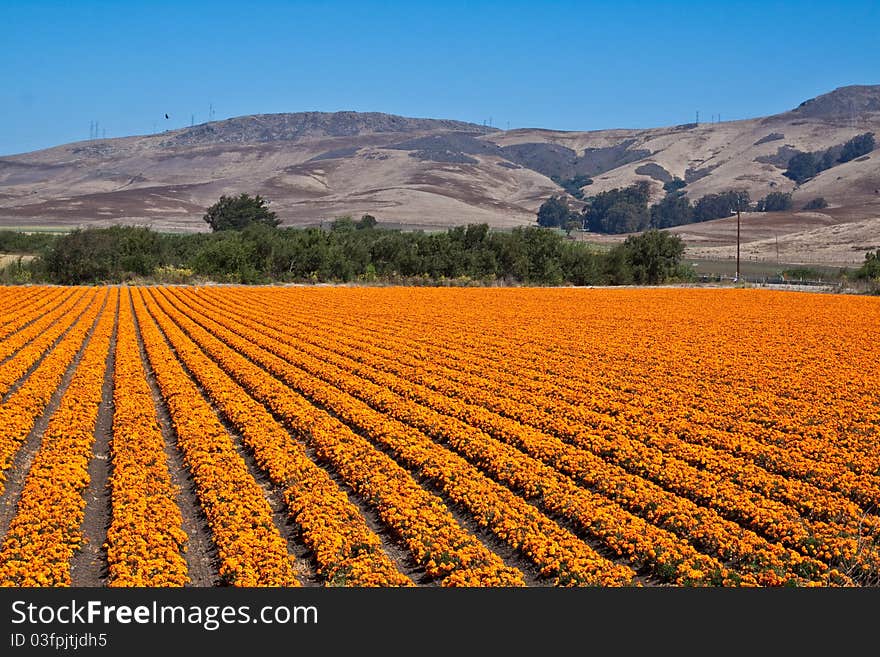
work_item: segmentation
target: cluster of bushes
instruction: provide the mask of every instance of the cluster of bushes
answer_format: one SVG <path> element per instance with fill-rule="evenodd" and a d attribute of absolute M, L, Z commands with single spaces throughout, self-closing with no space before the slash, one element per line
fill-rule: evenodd
<path fill-rule="evenodd" d="M 649 188 L 647 181 L 641 181 L 628 187 L 609 190 L 588 198 L 582 212 L 571 209 L 562 196 L 553 196 L 542 204 L 537 215 L 538 226 L 562 228 L 569 232 L 575 228 L 583 228 L 596 233 L 618 234 L 643 231 L 649 229 L 663 229 L 732 216 L 737 210 L 744 211 L 772 212 L 792 210 L 792 193 L 772 192 L 753 204 L 747 190 L 733 190 L 705 195 L 692 204 L 682 189 L 683 181 L 677 179 L 663 186 L 667 193 L 659 203 L 648 206 Z M 804 210 L 822 209 L 828 206 L 824 198 L 818 197 L 805 204 Z"/>
<path fill-rule="evenodd" d="M 769 212 L 790 210 L 792 207 L 792 193 L 772 192 L 762 199 L 759 200 L 756 205 L 756 210 L 760 212 Z"/>
<path fill-rule="evenodd" d="M 20 232 L 16 231 L 0 230 L 0 253 L 11 253 L 15 254 L 26 253 L 37 253 L 52 245 L 57 238 L 57 234 L 41 232 Z"/>
<path fill-rule="evenodd" d="M 684 183 L 678 178 L 663 186 L 668 192 L 658 204 L 648 205 L 650 187 L 646 180 L 624 188 L 617 188 L 599 193 L 587 199 L 582 213 L 570 209 L 562 197 L 552 197 L 539 208 L 537 217 L 539 225 L 545 227 L 557 227 L 569 229 L 573 226 L 583 227 L 592 232 L 614 234 L 638 232 L 650 229 L 661 229 L 730 216 L 736 209 L 747 210 L 751 206 L 748 191 L 737 190 L 703 196 L 693 205 L 682 190 Z"/>
<path fill-rule="evenodd" d="M 808 210 L 823 209 L 828 207 L 828 204 L 824 197 L 816 197 L 808 202 L 803 206 L 803 210 Z"/>
<path fill-rule="evenodd" d="M 528 226 L 507 232 L 490 230 L 486 224 L 459 226 L 439 233 L 406 232 L 375 227 L 367 218 L 357 221 L 343 217 L 326 229 L 281 228 L 257 222 L 240 229 L 194 234 L 161 234 L 144 227 L 88 228 L 72 232 L 54 242 L 40 256 L 28 262 L 17 263 L 17 280 L 7 276 L 7 282 L 47 282 L 63 284 L 85 284 L 149 281 L 168 283 L 211 281 L 237 283 L 304 282 L 364 282 L 483 284 L 593 285 L 639 283 L 658 283 L 687 275 L 687 269 L 679 264 L 684 247 L 679 237 L 655 231 L 631 238 L 604 253 L 584 243 L 572 242 L 556 232 Z"/>
<path fill-rule="evenodd" d="M 824 151 L 797 153 L 789 159 L 788 166 L 783 175 L 800 184 L 820 173 L 840 163 L 844 163 L 869 153 L 876 147 L 873 133 L 868 132 L 852 138 L 840 146 L 830 148 Z"/>
<path fill-rule="evenodd" d="M 640 181 L 636 184 L 623 188 L 613 189 L 596 195 L 587 199 L 587 204 L 584 210 L 584 224 L 591 232 L 608 233 L 626 233 L 644 230 L 649 227 L 651 215 L 648 206 L 650 188 L 647 181 Z"/>
<path fill-rule="evenodd" d="M 856 271 L 856 278 L 867 280 L 873 280 L 880 281 L 880 249 L 876 250 L 878 251 L 866 253 L 864 262 L 860 268 Z"/>

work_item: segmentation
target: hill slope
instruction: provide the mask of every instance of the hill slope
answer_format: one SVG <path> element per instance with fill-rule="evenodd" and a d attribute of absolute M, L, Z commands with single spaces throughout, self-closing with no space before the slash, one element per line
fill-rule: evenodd
<path fill-rule="evenodd" d="M 789 157 L 796 151 L 816 151 L 840 145 L 855 135 L 870 131 L 880 136 L 880 86 L 842 87 L 779 115 L 738 121 L 637 130 L 621 129 L 579 132 L 526 129 L 503 131 L 459 121 L 408 118 L 378 113 L 303 113 L 245 116 L 148 136 L 78 142 L 36 152 L 0 158 L 0 226 L 109 224 L 118 222 L 144 224 L 171 230 L 204 230 L 203 210 L 222 194 L 259 193 L 271 200 L 273 208 L 287 225 L 314 225 L 344 214 L 374 213 L 381 221 L 422 228 L 484 221 L 497 228 L 533 224 L 537 208 L 549 195 L 563 193 L 552 177 L 592 176 L 594 183 L 583 191 L 590 194 L 642 180 L 650 181 L 654 201 L 663 196 L 662 184 L 674 176 L 684 179 L 690 199 L 732 188 L 747 188 L 754 200 L 772 191 L 793 191 L 796 209 L 818 195 L 829 201 L 829 208 L 817 213 L 788 213 L 782 224 L 807 231 L 830 225 L 868 222 L 869 230 L 880 217 L 880 150 L 825 171 L 799 187 L 782 175 Z"/>

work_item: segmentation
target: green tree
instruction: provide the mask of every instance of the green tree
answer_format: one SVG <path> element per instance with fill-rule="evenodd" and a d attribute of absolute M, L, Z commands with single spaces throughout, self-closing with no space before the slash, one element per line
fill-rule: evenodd
<path fill-rule="evenodd" d="M 792 193 L 772 192 L 757 202 L 757 210 L 760 212 L 772 212 L 790 210 L 792 207 Z"/>
<path fill-rule="evenodd" d="M 816 197 L 804 205 L 803 209 L 806 210 L 825 209 L 828 205 L 828 204 L 824 197 Z"/>
<path fill-rule="evenodd" d="M 335 218 L 330 225 L 330 230 L 333 232 L 343 232 L 352 231 L 357 229 L 357 224 L 350 215 L 344 215 Z"/>
<path fill-rule="evenodd" d="M 63 284 L 73 284 L 107 282 L 119 282 L 137 276 L 148 276 L 159 263 L 160 245 L 158 234 L 144 227 L 132 227 L 114 226 L 109 228 L 90 228 L 74 231 L 60 238 L 49 248 L 44 257 L 46 272 L 52 282 Z"/>
<path fill-rule="evenodd" d="M 623 245 L 623 250 L 633 278 L 638 283 L 655 284 L 660 283 L 674 276 L 679 267 L 680 261 L 684 251 L 684 245 L 680 237 L 667 232 L 651 229 L 640 235 L 627 237 Z"/>
<path fill-rule="evenodd" d="M 277 227 L 280 223 L 275 212 L 268 210 L 268 201 L 258 195 L 252 197 L 245 192 L 236 197 L 221 196 L 218 202 L 208 208 L 202 219 L 216 232 L 230 230 L 242 230 L 248 226 L 255 223 L 263 224 L 272 227 Z"/>
<path fill-rule="evenodd" d="M 645 230 L 650 224 L 650 213 L 647 205 L 650 188 L 646 181 L 641 181 L 633 185 L 623 188 L 616 188 L 590 197 L 584 213 L 586 226 L 593 232 L 617 234 Z"/>
<path fill-rule="evenodd" d="M 255 283 L 262 282 L 263 276 L 259 269 L 259 257 L 254 248 L 254 243 L 241 233 L 237 232 L 226 231 L 205 244 L 192 259 L 192 267 L 195 273 L 209 277 L 223 282 L 244 283 Z"/>
<path fill-rule="evenodd" d="M 741 211 L 747 211 L 750 203 L 750 194 L 745 190 L 732 190 L 717 194 L 708 194 L 702 197 L 694 204 L 693 211 L 694 221 L 699 222 L 728 217 L 739 209 Z"/>
<path fill-rule="evenodd" d="M 570 209 L 565 201 L 562 197 L 552 196 L 540 206 L 537 215 L 537 222 L 540 227 L 563 227 L 572 217 L 573 213 Z"/>
<path fill-rule="evenodd" d="M 693 209 L 687 196 L 681 192 L 668 193 L 658 204 L 651 205 L 651 227 L 659 229 L 688 224 L 693 220 Z"/>
<path fill-rule="evenodd" d="M 685 187 L 687 182 L 678 177 L 674 177 L 673 180 L 664 183 L 663 188 L 667 194 L 671 194 Z"/>
<path fill-rule="evenodd" d="M 822 154 L 821 158 L 816 159 L 816 173 L 829 169 L 836 164 L 835 149 L 829 148 Z"/>
<path fill-rule="evenodd" d="M 880 248 L 875 252 L 867 252 L 865 255 L 865 259 L 863 264 L 855 273 L 856 278 L 867 279 L 880 280 Z"/>
<path fill-rule="evenodd" d="M 819 167 L 814 154 L 808 152 L 806 153 L 799 153 L 790 158 L 787 170 L 782 174 L 799 184 L 804 182 L 817 174 Z"/>
<path fill-rule="evenodd" d="M 843 149 L 837 162 L 844 163 L 871 152 L 875 147 L 875 142 L 873 134 L 869 132 L 856 136 L 849 140 L 844 144 Z"/>

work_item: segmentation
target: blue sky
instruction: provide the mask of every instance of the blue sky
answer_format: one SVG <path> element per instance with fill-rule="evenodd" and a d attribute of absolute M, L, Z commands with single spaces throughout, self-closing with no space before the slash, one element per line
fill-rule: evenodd
<path fill-rule="evenodd" d="M 672 125 L 719 115 L 725 121 L 786 111 L 806 99 L 848 84 L 880 84 L 880 4 L 875 0 L 843 2 L 550 2 L 267 2 L 56 2 L 36 0 L 0 0 L 1 25 L 0 154 L 18 153 L 89 138 L 91 121 L 98 121 L 99 136 L 113 137 L 150 133 L 207 121 L 212 104 L 215 119 L 255 113 L 354 110 L 489 123 L 501 128 L 534 127 L 575 130 Z"/>

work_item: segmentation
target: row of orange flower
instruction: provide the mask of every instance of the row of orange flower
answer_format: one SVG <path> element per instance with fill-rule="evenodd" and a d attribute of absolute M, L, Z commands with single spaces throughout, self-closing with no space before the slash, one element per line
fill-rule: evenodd
<path fill-rule="evenodd" d="M 472 391 L 483 401 L 483 406 L 461 402 L 462 394 L 449 396 L 435 392 L 437 388 L 449 392 L 449 379 L 429 376 L 421 369 L 403 366 L 406 357 L 398 351 L 396 360 L 381 357 L 374 345 L 337 330 L 330 339 L 325 332 L 304 333 L 295 347 L 304 348 L 312 342 L 326 350 L 310 354 L 446 415 L 453 417 L 517 447 L 660 527 L 688 539 L 701 549 L 721 559 L 737 563 L 741 569 L 755 569 L 760 584 L 775 585 L 786 583 L 787 579 L 797 582 L 801 576 L 818 579 L 834 577 L 823 564 L 771 543 L 718 514 L 711 508 L 701 507 L 686 497 L 679 497 L 652 482 L 605 461 L 597 455 L 565 443 L 556 437 L 487 410 L 494 410 L 495 399 L 481 391 Z M 416 424 L 429 435 L 441 436 L 449 433 L 443 424 L 419 419 Z M 456 431 L 469 431 L 468 427 L 456 425 Z M 385 372 L 393 372 L 407 378 L 389 375 Z M 672 475 L 668 464 L 665 473 Z"/>
<path fill-rule="evenodd" d="M 622 556 L 629 558 L 638 566 L 647 564 L 664 577 L 687 583 L 723 581 L 726 572 L 719 562 L 696 552 L 688 545 L 628 514 L 603 499 L 573 485 L 555 472 L 514 450 L 486 439 L 470 427 L 450 424 L 449 419 L 397 396 L 384 389 L 283 346 L 286 336 L 272 332 L 270 339 L 248 331 L 250 339 L 316 376 L 316 378 L 282 365 L 272 366 L 272 359 L 262 359 L 273 373 L 317 401 L 332 408 L 337 414 L 394 450 L 401 459 L 425 468 L 432 466 L 442 471 L 457 468 L 460 474 L 454 481 L 465 478 L 475 481 L 484 479 L 480 472 L 459 456 L 445 449 L 425 435 L 424 431 L 432 431 L 436 437 L 443 436 L 462 454 L 481 466 L 497 479 L 535 499 L 551 513 L 563 515 Z M 244 335 L 245 329 L 235 327 L 250 323 L 246 318 L 237 317 L 235 322 L 217 320 Z M 341 394 L 322 381 L 328 381 L 348 394 Z M 210 311 L 216 318 L 223 314 L 215 308 Z"/>
<path fill-rule="evenodd" d="M 148 314 L 140 295 L 133 295 L 135 314 L 148 358 L 170 415 L 184 460 L 193 477 L 196 493 L 207 518 L 220 559 L 219 574 L 224 581 L 236 586 L 298 586 L 292 555 L 288 554 L 286 542 L 273 522 L 272 510 L 262 489 L 250 473 L 242 456 L 237 452 L 231 437 L 181 366 Z"/>
<path fill-rule="evenodd" d="M 118 298 L 118 290 L 104 295 L 106 304 L 67 388 L 42 437 L 42 441 L 26 476 L 16 512 L 0 547 L 0 586 L 69 586 L 71 582 L 71 559 L 83 540 L 81 528 L 85 506 L 84 492 L 90 481 L 88 469 L 92 456 L 92 447 L 106 369 L 106 364 Z"/>
<path fill-rule="evenodd" d="M 81 291 L 75 298 L 70 300 L 59 308 L 18 331 L 0 344 L 0 357 L 11 357 L 0 365 L 0 398 L 6 395 L 9 391 L 53 345 L 85 310 L 89 303 L 89 297 Z"/>
<path fill-rule="evenodd" d="M 36 291 L 28 290 L 29 294 L 19 294 L 0 303 L 0 336 L 0 340 L 3 340 L 26 324 L 39 318 L 53 309 L 52 305 L 57 305 L 58 300 L 73 293 L 62 288 L 37 288 Z M 7 291 L 21 288 L 6 288 Z"/>
<path fill-rule="evenodd" d="M 16 454 L 34 427 L 36 420 L 44 411 L 61 382 L 67 370 L 79 351 L 102 306 L 104 295 L 95 290 L 87 294 L 82 301 L 87 307 L 73 326 L 23 383 L 0 406 L 0 493 L 2 493 L 8 471 Z"/>
<path fill-rule="evenodd" d="M 785 541 L 787 537 L 786 531 L 793 532 L 797 540 L 788 539 L 790 544 L 797 542 L 798 547 L 807 554 L 813 554 L 833 563 L 846 563 L 851 566 L 854 559 L 866 573 L 876 572 L 876 550 L 866 549 L 864 542 L 856 533 L 860 530 L 864 532 L 872 521 L 853 515 L 842 519 L 848 525 L 844 528 L 837 522 L 811 524 L 795 514 L 788 512 L 787 516 L 790 520 L 787 526 L 778 529 L 776 520 L 772 517 L 775 511 L 786 514 L 785 508 L 750 494 L 729 484 L 719 497 L 730 505 L 729 518 L 745 522 L 750 516 L 742 514 L 743 509 L 752 513 L 751 518 L 765 521 L 757 527 Z M 635 441 L 636 449 L 619 461 L 624 465 L 637 464 L 637 471 L 665 475 L 669 460 L 647 452 Z M 726 483 L 723 478 L 705 476 L 696 468 L 685 469 L 690 477 L 689 489 L 698 501 L 715 501 L 714 489 Z M 303 341 L 321 341 L 323 335 L 340 333 L 338 323 L 333 325 L 333 331 L 322 331 L 321 321 L 313 321 L 311 330 L 303 334 Z M 607 449 L 613 450 L 613 454 L 619 454 L 619 428 L 617 433 L 609 432 L 604 436 L 605 446 L 596 453 L 605 457 Z M 370 348 L 362 340 L 350 353 L 363 353 Z M 295 310 L 278 303 L 277 297 L 272 306 L 288 313 Z M 668 477 L 660 482 L 674 489 L 675 479 Z M 491 403 L 491 397 L 482 396 L 481 402 Z M 397 349 L 399 359 L 400 346 L 391 343 L 391 350 Z M 477 409 L 473 409 L 475 419 L 482 417 Z M 363 322 L 357 322 L 361 331 L 365 329 Z M 577 427 L 579 435 L 584 433 L 582 427 Z M 278 318 L 273 318 L 272 325 L 277 325 Z M 246 314 L 252 317 L 251 310 L 245 310 Z M 258 295 L 246 295 L 249 300 Z M 804 564 L 797 564 L 802 571 Z M 651 432 L 643 432 L 650 437 Z M 646 460 L 647 467 L 641 462 Z"/>
<path fill-rule="evenodd" d="M 654 429 L 627 426 L 606 417 L 598 424 L 599 432 L 583 430 L 591 423 L 581 414 L 579 423 L 571 420 L 571 409 L 538 392 L 523 396 L 512 381 L 500 394 L 489 365 L 484 365 L 484 377 L 462 375 L 461 371 L 480 366 L 478 355 L 473 354 L 456 369 L 435 364 L 437 360 L 409 358 L 401 353 L 403 346 L 386 337 L 379 346 L 357 338 L 357 332 L 352 330 L 351 343 L 340 348 L 362 360 L 368 352 L 385 353 L 387 360 L 376 366 L 387 371 L 406 372 L 406 377 L 457 398 L 478 404 L 481 408 L 472 408 L 471 413 L 477 422 L 487 417 L 484 408 L 544 429 L 657 482 L 696 501 L 717 507 L 729 518 L 749 525 L 774 539 L 830 561 L 860 567 L 868 573 L 877 572 L 877 552 L 865 548 L 863 536 L 877 536 L 877 517 L 865 514 L 852 503 L 838 495 L 803 482 L 774 475 L 750 463 L 738 462 L 732 455 L 689 443 Z M 312 342 L 328 342 L 319 322 L 303 339 Z M 769 497 L 786 497 L 804 516 L 763 496 L 764 490 L 773 494 Z M 759 495 L 754 495 L 742 485 L 744 479 Z M 333 336 L 347 333 L 334 324 Z M 547 407 L 553 407 L 556 413 L 547 413 Z M 410 367 L 401 368 L 401 362 L 408 362 Z M 684 463 L 677 458 L 688 454 Z M 437 377 L 425 373 L 438 371 Z M 472 385 L 458 384 L 462 379 Z M 444 349 L 445 357 L 452 349 Z"/>
<path fill-rule="evenodd" d="M 685 441 L 725 451 L 771 472 L 806 480 L 831 491 L 839 491 L 866 508 L 873 508 L 880 500 L 880 484 L 872 477 L 880 465 L 875 451 L 870 448 L 872 438 L 880 421 L 880 414 L 875 415 L 873 430 L 864 425 L 833 431 L 834 420 L 821 417 L 824 406 L 832 407 L 834 415 L 844 414 L 857 415 L 866 407 L 862 400 L 845 403 L 832 397 L 815 399 L 810 420 L 796 424 L 804 433 L 816 431 L 818 425 L 829 434 L 822 440 L 810 439 L 777 430 L 776 424 L 794 421 L 786 419 L 786 404 L 775 410 L 773 421 L 765 420 L 763 424 L 742 419 L 750 411 L 743 407 L 735 388 L 719 395 L 687 396 L 687 385 L 678 383 L 663 370 L 628 372 L 632 367 L 629 362 L 616 362 L 605 366 L 607 378 L 617 382 L 617 387 L 603 389 L 587 377 L 568 376 L 555 378 L 545 374 L 540 383 L 543 392 L 578 410 L 573 416 L 577 421 L 600 426 L 620 426 L 623 422 L 635 426 L 652 426 L 669 435 L 678 436 Z M 515 355 L 495 356 L 507 364 L 509 380 L 528 380 L 528 364 L 518 363 Z M 633 394 L 634 390 L 645 391 L 644 381 L 664 380 L 663 390 L 651 390 L 652 399 L 646 400 L 642 394 Z M 751 390 L 745 397 L 756 400 L 768 394 L 764 390 Z M 633 397 L 621 403 L 621 388 L 630 391 Z M 853 451 L 853 437 L 868 437 L 857 442 L 862 446 Z M 585 408 L 584 399 L 590 399 L 590 406 Z M 849 383 L 845 385 L 859 388 L 859 384 Z M 584 371 L 585 366 L 573 371 Z"/>
<path fill-rule="evenodd" d="M 812 560 L 803 560 L 785 550 L 774 549 L 753 535 L 747 543 L 737 536 L 743 529 L 728 522 L 726 527 L 709 510 L 703 509 L 696 519 L 687 514 L 698 509 L 673 496 L 652 495 L 644 499 L 646 493 L 653 492 L 637 477 L 619 477 L 610 485 L 608 467 L 598 461 L 599 471 L 595 476 L 612 493 L 609 497 L 620 503 L 631 502 L 635 490 L 643 494 L 637 506 L 650 509 L 654 517 L 664 519 L 663 528 L 696 540 L 700 547 L 724 558 L 738 560 L 746 570 L 754 569 L 760 571 L 758 578 L 745 579 L 745 583 L 780 584 L 788 579 L 799 581 L 798 573 L 818 575 L 827 570 Z M 454 436 L 468 448 L 461 452 L 469 457 L 471 450 L 500 450 L 499 446 L 475 427 L 493 416 L 477 408 L 468 418 L 473 426 L 453 420 L 449 415 L 456 415 L 456 403 L 444 403 L 442 395 L 434 395 L 433 408 L 446 414 L 427 412 L 409 400 L 398 401 L 399 409 L 381 403 L 379 409 L 396 416 L 437 439 Z M 425 402 L 425 395 L 409 384 L 393 377 L 383 376 L 371 367 L 362 368 L 356 361 L 324 351 L 316 354 L 322 363 L 333 363 L 339 368 L 337 374 L 350 372 L 378 384 L 377 390 L 393 390 L 407 398 Z M 581 500 L 586 493 L 551 469 L 533 460 L 526 459 L 528 480 L 537 478 L 540 472 L 561 495 L 559 504 L 564 509 L 571 509 L 570 498 Z M 517 445 L 529 445 L 532 454 L 545 457 L 553 453 L 551 436 L 529 436 L 529 429 L 517 424 L 502 434 L 504 439 Z M 295 342 L 282 335 L 272 335 L 273 339 L 290 343 L 299 353 L 290 355 L 299 365 L 304 355 L 304 343 L 329 340 L 312 334 Z M 583 465 L 583 458 L 576 460 L 579 455 L 575 449 L 559 455 L 558 448 L 555 461 L 567 464 L 570 475 Z M 510 466 L 506 465 L 499 470 L 509 476 Z M 370 346 L 362 344 L 358 349 L 362 355 Z M 523 458 L 515 451 L 507 451 L 514 458 Z M 668 573 L 669 568 L 661 563 L 659 569 Z M 584 523 L 582 514 L 573 521 Z M 480 464 L 486 458 L 471 458 Z M 249 321 L 244 317 L 238 317 L 240 321 Z M 316 372 L 311 366 L 305 369 Z M 716 520 L 714 527 L 709 521 Z"/>
<path fill-rule="evenodd" d="M 110 446 L 112 469 L 109 484 L 111 500 L 111 520 L 107 535 L 108 585 L 113 586 L 183 586 L 190 581 L 184 554 L 188 538 L 182 527 L 182 515 L 176 500 L 178 491 L 172 482 L 165 453 L 165 441 L 158 423 L 156 411 L 142 361 L 131 309 L 130 292 L 126 289 L 123 294 L 118 321 L 114 364 L 113 421 L 113 434 Z"/>
<path fill-rule="evenodd" d="M 165 314 L 166 306 L 149 298 L 148 309 L 180 358 L 214 403 L 242 436 L 258 462 L 275 485 L 281 487 L 293 521 L 300 527 L 303 539 L 315 556 L 319 573 L 329 585 L 366 586 L 406 586 L 414 584 L 409 578 L 400 573 L 382 549 L 379 537 L 368 526 L 358 510 L 324 470 L 309 459 L 302 444 L 292 439 L 290 433 L 281 426 L 264 407 L 251 397 L 193 343 Z M 311 431 L 321 430 L 316 421 Z"/>
<path fill-rule="evenodd" d="M 0 291 L 0 331 L 10 322 L 16 320 L 27 308 L 37 305 L 46 306 L 45 301 L 49 299 L 54 295 L 60 294 L 63 290 L 59 288 L 44 287 L 30 288 L 10 286 L 5 286 Z"/>
<path fill-rule="evenodd" d="M 340 355 L 332 362 L 352 372 L 446 414 L 455 416 L 508 442 L 526 446 L 526 450 L 569 475 L 581 476 L 580 468 L 589 463 L 600 467 L 587 485 L 603 487 L 608 496 L 619 501 L 628 487 L 641 486 L 642 494 L 634 502 L 651 513 L 649 519 L 662 518 L 667 528 L 699 541 L 701 533 L 709 529 L 708 521 L 712 520 L 718 533 L 701 546 L 720 544 L 730 549 L 730 542 L 749 536 L 750 544 L 742 544 L 743 552 L 731 554 L 730 559 L 765 562 L 760 544 L 769 550 L 767 564 L 779 573 L 790 567 L 795 572 L 822 572 L 811 559 L 806 562 L 787 550 L 768 545 L 750 532 L 745 533 L 734 521 L 750 527 L 783 545 L 795 546 L 805 554 L 815 556 L 829 554 L 831 559 L 841 562 L 859 562 L 869 572 L 877 571 L 877 555 L 860 549 L 857 524 L 861 514 L 854 513 L 848 527 L 840 523 L 809 520 L 783 504 L 747 491 L 723 477 L 668 456 L 620 432 L 602 436 L 564 418 L 537 411 L 529 404 L 523 404 L 488 393 L 478 386 L 467 388 L 451 382 L 451 373 L 443 372 L 443 376 L 432 376 L 422 367 L 405 367 L 403 356 L 381 358 L 380 352 L 388 347 L 376 347 L 355 337 L 341 345 L 335 342 L 345 334 L 336 330 L 333 339 L 324 337 L 327 333 L 313 332 L 299 341 L 318 344 Z M 673 494 L 645 497 L 650 482 L 661 485 Z M 602 459 L 623 467 L 616 477 Z M 367 365 L 363 367 L 341 355 L 347 353 Z M 659 498 L 664 497 L 674 505 L 665 509 Z M 536 431 L 536 427 L 552 427 L 552 433 Z M 387 376 L 383 372 L 392 372 L 403 377 Z M 563 443 L 557 436 L 565 438 L 574 444 Z M 626 477 L 623 468 L 636 475 Z M 610 477 L 618 479 L 618 485 L 612 485 Z"/>
<path fill-rule="evenodd" d="M 522 385 L 529 372 L 524 365 L 516 384 L 511 372 L 508 381 L 510 388 L 521 388 L 551 413 L 548 423 L 559 417 L 568 417 L 580 425 L 584 424 L 618 432 L 627 425 L 636 428 L 631 433 L 634 437 L 657 444 L 665 451 L 675 450 L 702 470 L 720 466 L 720 476 L 729 477 L 736 472 L 736 480 L 795 507 L 802 513 L 828 520 L 844 519 L 850 523 L 850 532 L 857 527 L 875 535 L 880 526 L 871 516 L 863 518 L 863 511 L 834 491 L 841 491 L 868 508 L 876 507 L 880 487 L 871 474 L 877 470 L 876 450 L 872 450 L 869 458 L 859 451 L 845 451 L 844 464 L 834 462 L 786 441 L 782 444 L 753 434 L 754 425 L 738 423 L 733 410 L 719 408 L 719 401 L 707 396 L 699 402 L 705 408 L 696 410 L 683 404 L 679 398 L 686 396 L 687 386 L 673 386 L 651 393 L 660 400 L 650 403 L 638 397 L 611 413 L 600 413 L 577 402 L 591 395 L 594 403 L 610 407 L 603 395 L 589 394 L 587 384 L 565 378 L 559 382 L 545 381 L 541 384 L 543 395 Z M 834 415 L 845 412 L 835 406 L 846 406 L 833 399 L 816 399 L 808 423 L 797 417 L 786 421 L 799 425 L 804 432 L 814 431 L 818 423 L 827 432 L 833 432 L 833 427 L 814 418 L 827 414 L 823 409 L 832 406 Z M 824 443 L 827 455 L 839 449 L 849 436 L 872 432 L 849 431 L 829 434 Z M 780 471 L 788 477 L 753 476 L 754 473 Z M 720 396 L 729 408 L 741 405 L 741 400 Z M 759 400 L 768 396 L 765 391 L 755 391 L 748 397 Z M 648 373 L 646 380 L 656 380 L 660 377 Z M 787 411 L 779 410 L 776 415 L 782 420 Z M 612 377 L 623 381 L 623 372 Z M 646 426 L 652 427 L 652 431 L 639 430 Z M 723 419 L 724 412 L 735 417 Z M 561 403 L 552 403 L 555 398 L 563 399 Z M 878 414 L 873 435 L 880 419 Z"/>
<path fill-rule="evenodd" d="M 315 449 L 317 457 L 335 470 L 379 516 L 388 527 L 404 544 L 429 577 L 441 580 L 442 585 L 520 585 L 524 583 L 521 573 L 504 565 L 502 560 L 483 546 L 476 538 L 460 527 L 441 500 L 418 485 L 406 471 L 360 436 L 333 417 L 319 410 L 241 355 L 250 353 L 232 349 L 164 302 L 160 308 L 170 313 L 186 333 L 254 397 L 284 421 L 289 428 L 302 437 Z"/>
<path fill-rule="evenodd" d="M 855 504 L 841 494 L 819 488 L 809 483 L 770 472 L 734 454 L 705 445 L 696 445 L 681 439 L 676 431 L 660 432 L 654 414 L 648 414 L 636 398 L 631 403 L 646 413 L 639 425 L 650 424 L 654 431 L 632 431 L 621 424 L 619 415 L 602 414 L 582 404 L 585 398 L 595 399 L 610 393 L 599 381 L 592 381 L 589 395 L 582 393 L 566 400 L 567 392 L 558 381 L 535 371 L 529 361 L 516 362 L 516 350 L 505 351 L 493 358 L 481 352 L 468 351 L 467 335 L 456 334 L 451 326 L 435 343 L 416 334 L 405 337 L 383 335 L 381 342 L 368 342 L 371 350 L 388 355 L 390 367 L 405 366 L 408 378 L 467 402 L 491 408 L 499 413 L 555 433 L 559 424 L 568 426 L 572 420 L 580 427 L 590 427 L 616 433 L 628 433 L 670 456 L 712 473 L 768 498 L 777 500 L 822 520 L 859 517 L 862 513 Z M 335 333 L 339 331 L 339 324 L 349 326 L 344 317 L 332 318 Z M 348 339 L 356 339 L 357 330 L 363 331 L 364 323 L 357 323 Z M 523 403 L 528 409 L 528 417 L 524 418 L 519 411 Z M 516 374 L 503 370 L 516 363 Z M 420 354 L 411 353 L 414 345 L 425 352 Z M 655 413 L 664 414 L 665 405 Z M 388 371 L 401 372 L 396 368 Z"/>
<path fill-rule="evenodd" d="M 533 349 L 505 349 L 505 335 L 495 327 L 481 326 L 477 335 L 496 335 L 501 346 L 481 343 L 479 349 L 490 357 L 496 368 L 526 384 L 534 375 L 549 394 L 560 394 L 575 404 L 596 403 L 614 419 L 627 419 L 635 424 L 660 422 L 662 427 L 692 440 L 730 450 L 772 470 L 788 475 L 807 478 L 827 488 L 843 491 L 866 508 L 875 508 L 880 488 L 873 478 L 880 465 L 874 438 L 880 419 L 880 411 L 870 392 L 876 385 L 863 366 L 874 359 L 858 360 L 856 368 L 839 367 L 841 355 L 846 357 L 872 343 L 870 316 L 836 322 L 826 339 L 832 348 L 832 358 L 812 380 L 826 382 L 811 393 L 800 392 L 804 375 L 797 367 L 783 373 L 769 372 L 772 385 L 743 384 L 739 378 L 770 369 L 775 364 L 753 358 L 740 364 L 722 385 L 707 386 L 703 379 L 697 379 L 702 386 L 686 385 L 695 375 L 686 368 L 670 368 L 668 363 L 649 354 L 639 359 L 630 352 L 639 345 L 619 328 L 601 336 L 610 343 L 596 363 L 588 347 L 580 356 L 553 332 L 541 336 L 541 358 L 537 358 Z M 534 365 L 556 351 L 565 352 L 563 371 L 539 372 Z M 774 410 L 773 417 L 754 421 L 753 406 Z M 690 352 L 686 356 L 711 371 L 713 360 Z M 651 389 L 651 401 L 646 403 L 644 381 L 663 380 L 665 384 Z M 807 326 L 818 323 L 825 297 L 817 302 Z M 844 343 L 840 334 L 853 323 L 859 331 Z M 773 324 L 759 338 L 772 344 Z M 439 317 L 441 339 L 447 339 L 443 319 Z M 722 374 L 732 365 L 719 357 Z M 709 353 L 726 348 L 713 342 Z M 464 352 L 451 357 L 469 360 L 470 354 Z M 792 397 L 804 396 L 800 404 L 792 404 Z M 818 350 L 819 359 L 827 346 L 824 342 Z M 789 381 L 789 374 L 800 374 L 797 381 Z M 784 395 L 773 394 L 776 387 L 782 387 Z M 756 351 L 762 342 L 750 341 Z M 812 353 L 808 349 L 799 348 L 797 353 Z M 798 412 L 805 418 L 788 418 Z M 435 329 L 439 318 L 431 318 Z M 603 387 L 610 395 L 602 398 Z M 706 377 L 707 371 L 695 376 Z"/>
<path fill-rule="evenodd" d="M 212 324 L 211 330 L 239 351 L 263 365 L 273 374 L 313 400 L 326 407 L 383 448 L 392 452 L 398 460 L 438 487 L 454 503 L 469 512 L 479 524 L 533 562 L 544 576 L 553 577 L 558 585 L 623 585 L 631 583 L 634 575 L 632 569 L 611 563 L 569 531 L 561 527 L 524 500 L 486 476 L 459 456 L 438 445 L 416 430 L 379 413 L 354 397 L 302 372 L 286 366 L 285 362 L 254 343 L 236 336 L 215 322 L 188 310 L 201 323 Z"/>
<path fill-rule="evenodd" d="M 77 299 L 81 299 L 85 292 L 81 289 L 73 289 L 62 293 L 58 292 L 43 303 L 45 293 L 36 295 L 41 298 L 32 303 L 26 304 L 17 312 L 10 313 L 0 332 L 0 362 L 4 361 L 27 344 L 32 337 L 39 334 L 39 329 L 37 332 L 29 331 L 22 335 L 21 331 L 29 329 L 31 324 L 36 323 L 40 328 L 44 329 L 54 323 L 70 309 Z"/>

